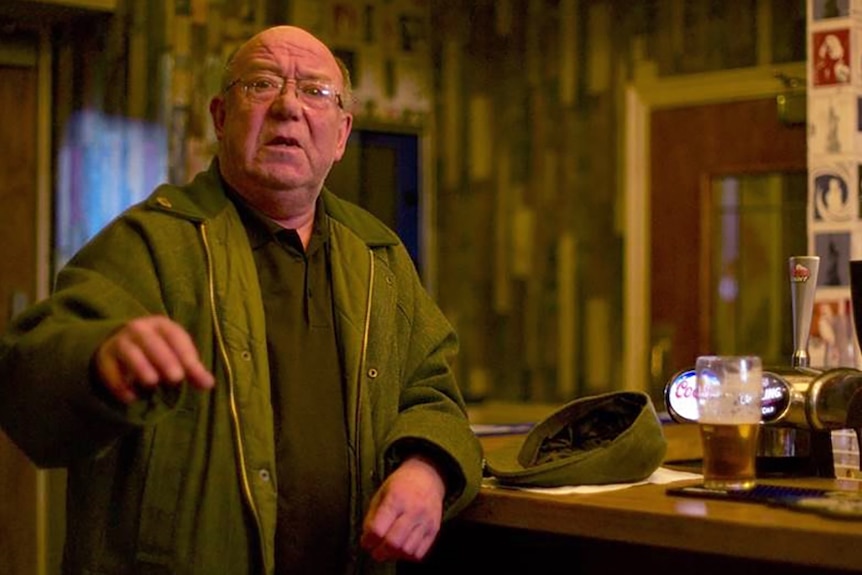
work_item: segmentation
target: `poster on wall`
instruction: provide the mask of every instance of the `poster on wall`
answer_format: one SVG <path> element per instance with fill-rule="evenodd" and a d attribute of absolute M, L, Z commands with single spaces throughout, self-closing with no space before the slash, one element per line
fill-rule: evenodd
<path fill-rule="evenodd" d="M 839 298 L 837 299 L 822 299 L 814 305 L 812 317 L 811 334 L 809 341 L 809 353 L 812 366 L 829 368 L 833 367 L 854 365 L 856 356 L 856 339 L 852 318 L 850 298 Z"/>
<path fill-rule="evenodd" d="M 812 11 L 812 17 L 815 21 L 847 17 L 849 14 L 849 6 L 850 0 L 813 0 L 811 5 Z"/>
<path fill-rule="evenodd" d="M 858 138 L 855 128 L 857 124 L 856 120 L 859 103 L 858 98 L 853 94 L 839 93 L 828 94 L 819 93 L 810 95 L 808 99 L 809 133 L 808 137 L 809 153 L 816 155 L 832 155 L 852 152 Z"/>
<path fill-rule="evenodd" d="M 815 255 L 820 256 L 820 262 L 817 287 L 849 287 L 849 262 L 851 258 L 851 240 L 849 232 L 825 232 L 815 234 Z"/>
<path fill-rule="evenodd" d="M 850 40 L 850 32 L 848 28 L 839 28 L 823 31 L 813 31 L 811 45 L 812 78 L 815 86 L 846 84 L 851 83 L 851 74 L 850 57 L 851 53 Z"/>
<path fill-rule="evenodd" d="M 332 2 L 330 15 L 331 21 L 331 32 L 333 40 L 340 47 L 355 47 L 360 44 L 363 34 L 363 17 L 364 13 L 362 7 L 353 2 L 339 1 Z"/>
<path fill-rule="evenodd" d="M 383 4 L 379 11 L 381 31 L 380 40 L 385 51 L 392 56 L 403 55 L 427 55 L 429 51 L 429 45 L 430 11 L 428 3 L 422 0 L 392 0 Z"/>
<path fill-rule="evenodd" d="M 808 51 L 808 138 L 809 208 L 808 212 L 809 253 L 821 257 L 809 353 L 814 366 L 860 365 L 859 352 L 844 343 L 856 340 L 848 333 L 847 325 L 852 322 L 848 310 L 850 293 L 849 262 L 860 257 L 860 238 L 862 230 L 862 157 L 862 96 L 858 87 L 862 84 L 862 52 L 859 48 L 862 0 L 807 0 Z"/>
<path fill-rule="evenodd" d="M 355 100 L 353 110 L 359 116 L 397 123 L 421 124 L 431 107 L 430 54 L 430 4 L 425 0 L 370 0 L 360 3 L 343 0 L 331 0 L 318 4 L 313 18 L 307 14 L 294 23 L 301 25 L 310 19 L 318 20 L 326 30 L 322 35 L 349 67 L 353 84 Z M 309 0 L 298 0 L 294 10 L 295 16 L 300 13 Z"/>
<path fill-rule="evenodd" d="M 855 174 L 856 168 L 855 164 L 845 162 L 826 165 L 811 169 L 811 181 L 810 185 L 812 213 L 814 222 L 835 223 L 850 222 L 858 217 L 859 209 L 859 195 L 856 191 L 858 179 Z"/>

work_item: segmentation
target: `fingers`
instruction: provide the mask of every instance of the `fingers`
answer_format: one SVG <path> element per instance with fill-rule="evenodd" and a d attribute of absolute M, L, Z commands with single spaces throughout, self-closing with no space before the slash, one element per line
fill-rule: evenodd
<path fill-rule="evenodd" d="M 384 561 L 399 560 L 418 561 L 422 559 L 433 544 L 439 529 L 439 522 L 421 515 L 415 516 L 404 514 L 395 517 L 383 508 L 366 525 L 361 541 L 362 546 L 366 549 L 375 561 Z"/>
<path fill-rule="evenodd" d="M 439 531 L 442 519 L 442 503 L 445 492 L 442 479 L 433 466 L 414 460 L 408 460 L 392 473 L 374 496 L 364 522 L 361 544 L 376 561 L 402 560 L 419 561 L 428 553 Z"/>
<path fill-rule="evenodd" d="M 111 394 L 119 401 L 127 404 L 132 402 L 138 398 L 132 386 L 126 383 L 126 377 L 123 372 L 118 361 L 106 350 L 106 346 L 103 344 L 96 353 L 96 368 L 100 379 Z"/>
<path fill-rule="evenodd" d="M 190 336 L 181 326 L 164 316 L 149 316 L 131 321 L 115 332 L 98 348 L 95 357 L 95 366 L 98 374 L 108 390 L 121 402 L 129 403 L 137 399 L 143 391 L 151 390 L 160 385 L 178 385 L 185 380 L 198 389 L 210 389 L 214 384 L 214 378 L 200 361 L 197 350 Z"/>
<path fill-rule="evenodd" d="M 210 389 L 214 383 L 214 379 L 200 361 L 198 352 L 190 336 L 181 326 L 166 318 L 158 318 L 165 321 L 160 322 L 158 327 L 164 337 L 164 341 L 167 345 L 166 349 L 159 349 L 164 354 L 159 357 L 169 365 L 170 373 L 163 373 L 168 377 L 167 381 L 178 383 L 186 379 L 194 387 L 202 389 Z M 159 341 L 157 337 L 155 341 Z"/>

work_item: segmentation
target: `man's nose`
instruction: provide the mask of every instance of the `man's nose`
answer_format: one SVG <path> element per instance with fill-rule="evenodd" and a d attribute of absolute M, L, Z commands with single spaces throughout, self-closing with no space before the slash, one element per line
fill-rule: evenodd
<path fill-rule="evenodd" d="M 280 92 L 275 100 L 280 105 L 290 109 L 294 108 L 298 109 L 302 109 L 302 102 L 299 96 L 297 85 L 295 80 L 286 80 Z"/>

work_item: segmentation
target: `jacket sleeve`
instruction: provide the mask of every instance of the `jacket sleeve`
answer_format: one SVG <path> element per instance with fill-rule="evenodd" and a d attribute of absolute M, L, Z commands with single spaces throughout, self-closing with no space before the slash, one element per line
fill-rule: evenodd
<path fill-rule="evenodd" d="M 0 425 L 17 445 L 40 467 L 65 466 L 77 458 L 94 454 L 107 447 L 122 434 L 156 417 L 176 402 L 180 392 L 159 390 L 153 396 L 126 406 L 112 399 L 91 372 L 91 358 L 102 341 L 129 319 L 139 316 L 166 312 L 162 306 L 152 257 L 142 237 L 129 222 L 120 219 L 87 244 L 59 274 L 53 294 L 16 317 L 0 341 Z"/>
<path fill-rule="evenodd" d="M 482 449 L 470 427 L 465 404 L 451 365 L 458 348 L 456 334 L 442 312 L 422 286 L 409 258 L 400 245 L 392 262 L 397 275 L 403 280 L 407 277 L 407 297 L 400 298 L 399 305 L 405 305 L 404 313 L 409 316 L 405 367 L 396 423 L 389 434 L 386 449 L 387 467 L 391 469 L 414 450 L 433 458 L 444 471 L 447 488 L 445 515 L 448 519 L 465 507 L 478 494 L 482 473 Z"/>

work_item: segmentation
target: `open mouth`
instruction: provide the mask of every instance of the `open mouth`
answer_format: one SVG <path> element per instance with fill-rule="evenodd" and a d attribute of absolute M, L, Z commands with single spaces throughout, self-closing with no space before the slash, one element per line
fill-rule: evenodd
<path fill-rule="evenodd" d="M 268 146 L 281 147 L 299 147 L 299 142 L 294 138 L 279 136 L 277 136 L 268 141 L 267 144 Z"/>

